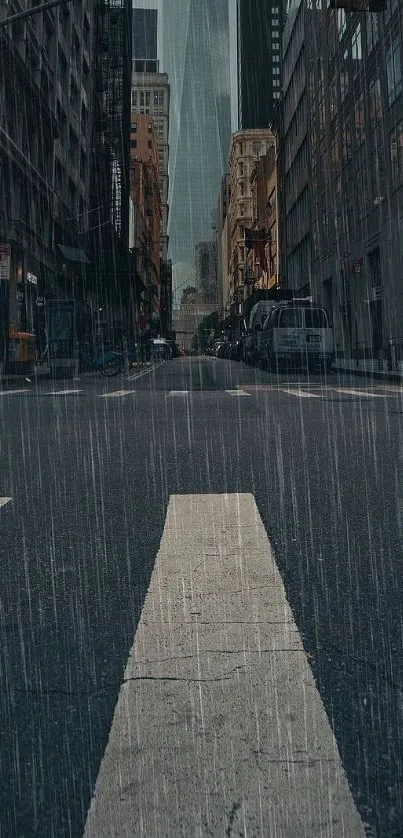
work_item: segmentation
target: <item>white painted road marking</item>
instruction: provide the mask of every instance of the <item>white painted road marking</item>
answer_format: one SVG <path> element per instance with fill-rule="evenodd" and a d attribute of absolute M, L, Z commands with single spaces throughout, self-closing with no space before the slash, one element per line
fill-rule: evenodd
<path fill-rule="evenodd" d="M 149 366 L 149 368 L 140 372 L 136 372 L 135 374 L 128 376 L 126 380 L 131 381 L 136 380 L 152 372 L 157 369 L 165 363 L 164 361 L 159 362 L 161 363 L 154 364 L 150 366 L 151 362 L 146 362 Z"/>
<path fill-rule="evenodd" d="M 249 494 L 225 495 L 185 495 L 171 496 L 161 544 L 125 673 L 107 745 L 85 827 L 85 838 L 166 838 L 240 835 L 266 838 L 365 838 L 364 828 L 354 804 L 339 755 L 337 745 L 313 677 L 274 556 L 253 496 Z"/>
<path fill-rule="evenodd" d="M 83 392 L 83 390 L 81 389 L 74 389 L 72 390 L 64 390 L 52 391 L 44 393 L 44 395 L 50 395 L 54 396 L 65 395 L 73 395 L 78 394 Z"/>
<path fill-rule="evenodd" d="M 282 391 L 288 394 L 301 398 L 320 398 L 322 397 L 318 394 L 314 394 L 306 391 L 303 391 L 299 389 L 286 389 L 282 388 Z"/>
<path fill-rule="evenodd" d="M 376 393 L 354 389 L 340 388 L 334 388 L 336 392 L 344 394 L 352 395 L 356 395 L 361 397 L 374 398 L 384 398 L 388 397 L 384 394 Z"/>
<path fill-rule="evenodd" d="M 189 391 L 187 390 L 172 390 L 167 394 L 170 396 L 180 396 L 189 394 Z"/>
<path fill-rule="evenodd" d="M 116 390 L 118 391 L 114 391 L 104 394 L 103 394 L 99 397 L 105 398 L 122 397 L 137 392 L 134 390 Z"/>
<path fill-rule="evenodd" d="M 0 497 L 0 507 L 4 506 L 12 500 L 12 498 L 10 497 Z"/>
<path fill-rule="evenodd" d="M 9 395 L 20 394 L 30 392 L 30 391 L 27 387 L 26 389 L 22 389 L 4 390 L 0 390 L 0 395 Z"/>
<path fill-rule="evenodd" d="M 237 390 L 226 390 L 225 392 L 231 396 L 249 396 L 251 395 L 244 390 L 240 389 L 235 389 Z"/>

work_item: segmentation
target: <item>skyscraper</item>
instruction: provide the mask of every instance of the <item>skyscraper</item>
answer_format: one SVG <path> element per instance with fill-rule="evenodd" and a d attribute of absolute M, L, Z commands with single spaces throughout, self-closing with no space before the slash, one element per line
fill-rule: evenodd
<path fill-rule="evenodd" d="M 134 8 L 158 8 L 157 40 L 160 71 L 168 74 L 171 90 L 170 125 L 169 139 L 170 199 L 169 230 L 173 263 L 193 263 L 196 242 L 211 238 L 211 212 L 216 204 L 217 190 L 227 159 L 231 129 L 228 0 L 133 0 Z"/>
<path fill-rule="evenodd" d="M 281 40 L 285 15 L 285 0 L 237 0 L 238 60 L 238 112 L 240 129 L 266 129 L 272 124 L 277 101 L 280 97 L 281 83 Z"/>
<path fill-rule="evenodd" d="M 226 165 L 231 127 L 229 56 L 228 0 L 188 0 L 187 23 L 178 101 L 177 122 L 173 119 L 174 132 L 172 143 L 170 239 L 174 262 L 193 261 L 195 244 L 199 241 L 209 239 L 211 235 L 211 213 L 216 204 L 217 188 Z M 169 64 L 175 65 L 175 51 L 177 38 L 172 29 L 172 35 L 164 44 L 164 61 L 170 75 Z"/>
<path fill-rule="evenodd" d="M 157 60 L 157 31 L 158 9 L 151 9 L 135 8 L 132 13 L 133 33 L 133 60 Z"/>

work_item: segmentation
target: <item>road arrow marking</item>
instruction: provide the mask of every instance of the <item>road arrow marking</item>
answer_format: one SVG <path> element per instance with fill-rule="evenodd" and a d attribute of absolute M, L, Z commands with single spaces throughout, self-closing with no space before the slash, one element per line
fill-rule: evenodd
<path fill-rule="evenodd" d="M 0 497 L 0 507 L 4 506 L 12 500 L 12 498 L 10 497 Z"/>

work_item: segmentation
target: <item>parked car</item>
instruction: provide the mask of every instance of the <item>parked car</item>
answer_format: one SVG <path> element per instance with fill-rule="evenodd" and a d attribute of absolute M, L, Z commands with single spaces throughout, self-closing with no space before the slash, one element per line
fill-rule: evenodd
<path fill-rule="evenodd" d="M 323 307 L 312 302 L 298 301 L 294 300 L 275 305 L 267 317 L 261 332 L 260 351 L 259 361 L 262 368 L 269 367 L 274 370 L 278 370 L 282 366 L 294 365 L 298 367 L 319 368 L 324 369 L 329 372 L 332 366 L 334 355 L 334 349 L 333 330 L 330 324 L 327 312 Z"/>

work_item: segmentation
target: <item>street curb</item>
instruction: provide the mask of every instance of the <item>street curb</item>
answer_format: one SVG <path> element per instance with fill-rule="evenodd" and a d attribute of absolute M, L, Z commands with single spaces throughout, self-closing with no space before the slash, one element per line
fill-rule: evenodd
<path fill-rule="evenodd" d="M 377 371 L 333 366 L 331 371 L 341 373 L 346 373 L 358 376 L 380 380 L 391 381 L 397 383 L 403 383 L 403 376 L 398 373 Z"/>

